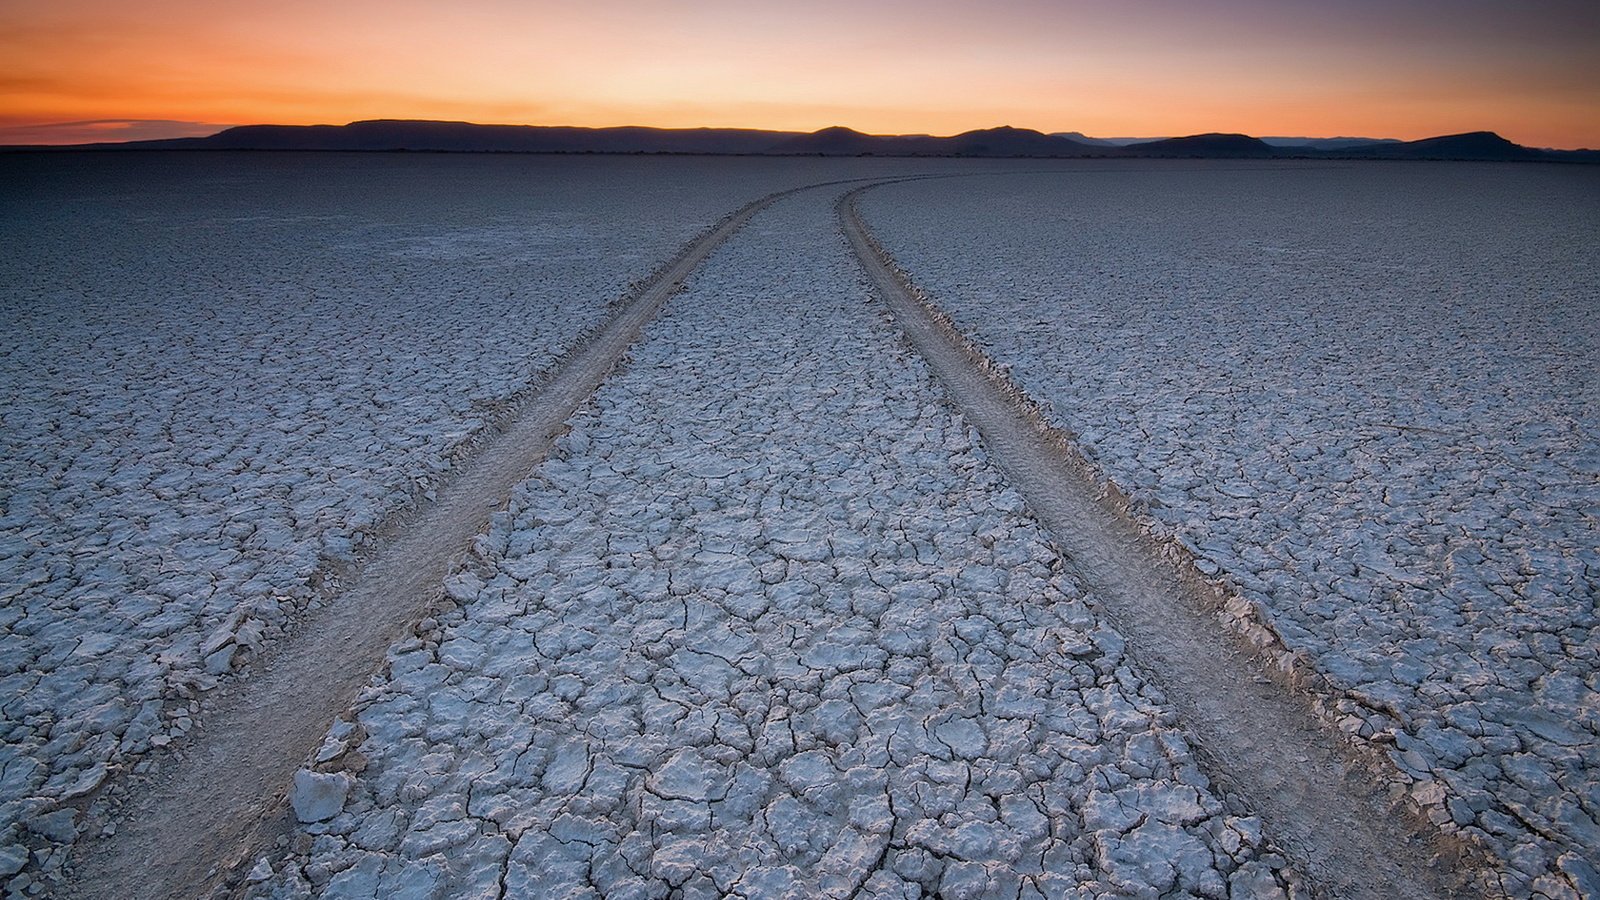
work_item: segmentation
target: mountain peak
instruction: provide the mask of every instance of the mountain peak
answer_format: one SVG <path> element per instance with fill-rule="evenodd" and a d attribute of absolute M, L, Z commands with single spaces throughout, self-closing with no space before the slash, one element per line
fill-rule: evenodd
<path fill-rule="evenodd" d="M 1451 159 L 1472 160 L 1511 160 L 1541 158 L 1540 153 L 1512 142 L 1493 131 L 1474 131 L 1373 147 L 1354 148 L 1363 153 L 1392 158 Z"/>
<path fill-rule="evenodd" d="M 1002 125 L 988 128 L 970 130 L 959 135 L 956 137 L 977 136 L 988 136 L 1008 138 L 1013 137 L 1038 138 L 1050 137 L 1034 129 L 1019 128 L 1007 125 Z"/>
<path fill-rule="evenodd" d="M 1257 138 L 1237 133 L 1213 132 L 1133 144 L 1125 149 L 1143 155 L 1174 156 L 1200 156 L 1226 158 L 1270 157 L 1275 153 L 1271 146 Z"/>

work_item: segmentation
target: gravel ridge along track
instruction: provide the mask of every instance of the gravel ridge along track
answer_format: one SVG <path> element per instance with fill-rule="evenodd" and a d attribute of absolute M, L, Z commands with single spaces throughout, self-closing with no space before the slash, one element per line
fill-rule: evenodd
<path fill-rule="evenodd" d="M 294 633 L 270 651 L 253 676 L 219 691 L 190 744 L 162 763 L 112 820 L 116 830 L 79 841 L 62 895 L 72 897 L 170 898 L 206 896 L 263 842 L 270 842 L 287 827 L 286 790 L 295 769 L 313 752 L 331 722 L 383 661 L 388 646 L 442 597 L 442 580 L 522 479 L 546 453 L 568 417 L 609 374 L 644 326 L 705 258 L 761 210 L 787 195 L 825 185 L 810 184 L 775 192 L 739 208 L 699 236 L 620 301 L 607 321 L 568 352 L 545 382 L 529 390 L 498 435 L 485 440 L 430 503 L 380 533 L 388 537 L 356 570 L 338 579 L 346 589 L 302 621 Z"/>
<path fill-rule="evenodd" d="M 1197 573 L 1184 571 L 1120 512 L 1072 448 L 1069 438 L 1044 422 L 1025 397 L 929 303 L 877 242 L 860 216 L 855 201 L 870 185 L 846 193 L 837 205 L 841 224 L 875 289 L 1032 510 L 1049 529 L 1068 563 L 1105 603 L 1102 610 L 1128 639 L 1130 652 L 1158 682 L 1196 742 L 1209 773 L 1265 821 L 1270 837 L 1291 857 L 1319 895 L 1344 898 L 1447 897 L 1480 891 L 1483 885 L 1466 848 L 1448 840 L 1389 796 L 1370 768 L 1384 763 L 1358 750 L 1314 714 L 1309 701 L 1280 676 L 1276 665 L 1217 619 L 1218 600 Z"/>

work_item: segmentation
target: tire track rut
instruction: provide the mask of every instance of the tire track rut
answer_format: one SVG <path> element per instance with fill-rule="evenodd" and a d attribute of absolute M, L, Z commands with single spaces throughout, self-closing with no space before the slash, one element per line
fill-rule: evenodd
<path fill-rule="evenodd" d="M 544 383 L 528 391 L 500 433 L 485 441 L 429 503 L 383 531 L 388 539 L 351 573 L 335 573 L 347 587 L 268 653 L 249 678 L 223 687 L 209 700 L 199 730 L 175 755 L 159 761 L 152 777 L 132 784 L 132 797 L 113 817 L 114 833 L 81 838 L 74 850 L 64 897 L 170 898 L 208 896 L 234 871 L 289 828 L 286 791 L 294 771 L 314 752 L 336 715 L 347 708 L 363 683 L 382 666 L 388 647 L 442 597 L 442 581 L 518 484 L 543 458 L 568 417 L 610 373 L 642 329 L 702 261 L 760 211 L 790 194 L 834 184 L 889 179 L 857 178 L 801 186 L 769 194 L 739 208 L 686 245 L 681 252 L 620 302 L 608 320 L 565 354 Z"/>
<path fill-rule="evenodd" d="M 1448 897 L 1470 894 L 1477 863 L 1462 844 L 1451 841 L 1388 796 L 1381 772 L 1386 763 L 1356 749 L 1314 713 L 1307 698 L 1281 680 L 1271 662 L 1217 618 L 1220 599 L 1198 574 L 1175 562 L 1113 504 L 1065 435 L 1048 425 L 1025 396 L 935 308 L 925 301 L 864 224 L 855 202 L 870 184 L 846 193 L 837 204 L 840 222 L 876 291 L 1034 513 L 1052 533 L 1066 561 L 1104 602 L 1103 611 L 1129 641 L 1129 651 L 1164 692 L 1195 740 L 1209 774 L 1266 822 L 1270 836 L 1293 860 L 1319 896 L 1347 898 Z"/>

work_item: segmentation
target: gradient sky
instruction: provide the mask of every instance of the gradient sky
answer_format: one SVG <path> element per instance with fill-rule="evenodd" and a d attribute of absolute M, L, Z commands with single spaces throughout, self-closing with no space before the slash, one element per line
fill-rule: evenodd
<path fill-rule="evenodd" d="M 1174 135 L 1216 130 L 1268 135 L 1419 137 L 1486 128 L 1532 146 L 1600 147 L 1600 0 L 1125 0 L 994 0 L 984 3 L 943 0 L 707 0 L 675 3 L 656 0 L 273 0 L 0 0 L 0 143 L 57 143 L 203 134 L 233 123 L 338 123 L 367 118 L 434 118 L 483 122 L 580 125 L 733 126 L 804 130 L 840 124 L 871 132 L 948 134 L 997 124 L 1100 135 Z"/>

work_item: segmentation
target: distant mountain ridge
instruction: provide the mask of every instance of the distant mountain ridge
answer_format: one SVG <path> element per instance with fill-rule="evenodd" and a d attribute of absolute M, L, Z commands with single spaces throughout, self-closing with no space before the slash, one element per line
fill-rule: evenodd
<path fill-rule="evenodd" d="M 1600 150 L 1556 151 L 1522 147 L 1492 132 L 1475 132 L 1410 141 L 1345 138 L 1258 138 L 1240 134 L 1215 133 L 1149 140 L 1088 138 L 1075 132 L 1068 136 L 1003 126 L 943 137 L 924 135 L 872 135 L 837 126 L 809 133 L 729 128 L 663 129 L 644 127 L 589 128 L 562 126 L 496 125 L 420 120 L 365 120 L 338 126 L 249 125 L 230 128 L 209 137 L 56 147 L 9 147 L 4 150 L 267 150 L 769 155 L 1031 158 L 1250 158 L 1432 159 L 1600 162 Z"/>
<path fill-rule="evenodd" d="M 1358 146 L 1403 143 L 1397 139 L 1389 138 L 1341 137 L 1323 138 L 1303 137 L 1268 136 L 1259 139 L 1272 146 L 1282 148 L 1305 147 L 1320 150 L 1340 150 Z"/>
<path fill-rule="evenodd" d="M 1360 146 L 1346 149 L 1381 158 L 1396 156 L 1406 158 L 1474 159 L 1497 160 L 1540 159 L 1548 152 L 1518 145 L 1493 132 L 1481 131 L 1393 144 Z"/>
<path fill-rule="evenodd" d="M 1053 132 L 1054 136 L 1066 138 L 1081 143 L 1093 146 L 1103 146 L 1120 147 L 1140 143 L 1145 143 L 1167 139 L 1167 137 L 1092 137 L 1077 131 L 1069 132 Z"/>
<path fill-rule="evenodd" d="M 1399 139 L 1342 136 L 1325 138 L 1301 136 L 1265 136 L 1258 139 L 1276 148 L 1306 148 L 1318 150 L 1338 150 L 1361 145 L 1399 143 Z M 1162 140 L 1169 140 L 1172 136 L 1150 137 L 1092 137 L 1080 132 L 1054 132 L 1055 136 L 1062 137 L 1093 146 L 1123 147 L 1138 144 L 1146 144 Z"/>

